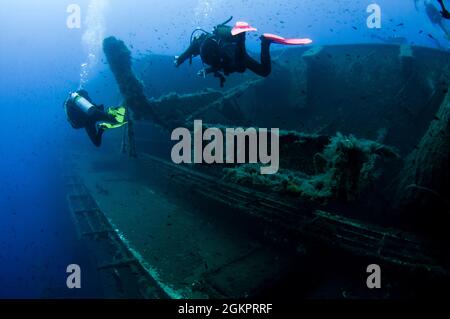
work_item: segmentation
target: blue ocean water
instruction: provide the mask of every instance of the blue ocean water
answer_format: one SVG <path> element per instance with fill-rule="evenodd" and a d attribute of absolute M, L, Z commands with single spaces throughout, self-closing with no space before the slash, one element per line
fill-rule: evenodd
<path fill-rule="evenodd" d="M 407 43 L 444 49 L 448 48 L 450 43 L 441 27 L 432 23 L 424 8 L 427 3 L 438 8 L 437 1 L 391 0 L 343 0 L 339 1 L 289 0 L 168 0 L 164 1 L 150 0 L 41 0 L 37 1 L 19 0 L 0 2 L 0 104 L 2 112 L 0 154 L 0 298 L 75 297 L 87 297 L 98 296 L 98 281 L 82 244 L 78 241 L 66 207 L 65 196 L 62 186 L 62 161 L 65 150 L 75 146 L 69 143 L 75 135 L 66 121 L 62 105 L 69 91 L 79 88 L 80 83 L 89 88 L 89 79 L 107 68 L 99 47 L 100 39 L 113 34 L 131 46 L 135 57 L 149 53 L 178 55 L 188 44 L 191 31 L 198 26 L 209 29 L 233 15 L 236 20 L 248 21 L 262 32 L 269 32 L 291 37 L 297 36 L 313 38 L 315 45 L 350 43 L 365 43 L 404 38 Z M 65 290 L 66 266 L 74 262 L 82 264 L 88 275 L 87 287 L 80 292 Z M 382 8 L 382 26 L 380 30 L 367 29 L 367 5 L 377 3 Z M 82 24 L 80 29 L 68 28 L 66 22 L 69 15 L 67 8 L 71 3 L 81 7 Z M 96 98 L 107 104 L 117 102 L 117 89 L 110 92 L 95 92 Z M 249 38 L 248 45 L 250 50 L 258 50 L 258 38 Z M 81 146 L 94 150 L 86 139 L 78 137 Z"/>

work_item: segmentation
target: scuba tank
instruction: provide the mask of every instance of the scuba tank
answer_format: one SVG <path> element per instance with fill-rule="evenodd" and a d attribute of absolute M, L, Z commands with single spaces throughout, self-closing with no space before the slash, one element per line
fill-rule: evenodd
<path fill-rule="evenodd" d="M 219 70 L 223 68 L 223 60 L 233 60 L 226 57 L 230 54 L 224 54 L 224 51 L 235 53 L 233 47 L 237 44 L 237 39 L 232 34 L 233 27 L 227 25 L 234 17 L 230 17 L 229 19 L 214 27 L 212 33 L 200 28 L 196 28 L 191 34 L 190 42 L 191 48 L 197 40 L 199 45 L 198 50 L 199 50 L 198 54 L 201 58 L 204 65 L 206 64 L 210 66 L 214 69 L 214 76 L 220 79 L 221 88 L 224 86 L 225 78 L 224 74 Z M 190 61 L 192 64 L 192 54 L 190 57 Z M 201 33 L 201 35 L 196 37 L 197 33 Z"/>
<path fill-rule="evenodd" d="M 229 19 L 222 23 L 214 27 L 213 34 L 220 38 L 221 39 L 228 42 L 233 42 L 235 39 L 231 33 L 232 27 L 227 25 L 233 18 L 234 17 L 230 17 Z"/>
<path fill-rule="evenodd" d="M 231 33 L 232 28 L 231 26 L 223 25 L 219 25 L 217 26 L 216 26 L 213 32 L 213 34 L 220 38 L 222 40 L 228 42 L 232 42 L 236 40 Z"/>
<path fill-rule="evenodd" d="M 70 101 L 76 105 L 81 111 L 87 114 L 92 107 L 95 107 L 95 105 L 93 104 L 84 97 L 79 94 L 80 93 L 75 92 L 70 94 Z"/>
<path fill-rule="evenodd" d="M 65 114 L 66 112 L 67 119 L 73 128 L 77 129 L 86 127 L 87 123 L 88 115 L 89 111 L 95 106 L 90 100 L 88 95 L 86 91 L 82 90 L 70 94 L 64 104 Z"/>
<path fill-rule="evenodd" d="M 232 27 L 225 25 L 228 23 L 234 18 L 232 17 L 231 17 L 224 22 L 214 27 L 213 31 L 209 32 L 201 28 L 197 28 L 192 31 L 190 38 L 190 46 L 196 40 L 197 40 L 202 37 L 209 37 L 216 36 L 228 41 L 233 41 L 233 37 L 231 34 Z M 201 36 L 195 36 L 199 33 L 201 33 Z"/>
<path fill-rule="evenodd" d="M 203 62 L 211 66 L 216 67 L 220 67 L 222 62 L 222 57 L 225 47 L 231 46 L 236 43 L 236 39 L 231 32 L 233 28 L 227 25 L 234 17 L 231 17 L 219 25 L 215 26 L 213 32 L 205 39 L 201 45 L 200 50 L 200 55 Z"/>

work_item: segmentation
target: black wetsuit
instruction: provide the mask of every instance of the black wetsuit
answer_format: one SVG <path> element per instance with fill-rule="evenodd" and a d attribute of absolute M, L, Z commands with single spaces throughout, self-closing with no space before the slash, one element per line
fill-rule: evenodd
<path fill-rule="evenodd" d="M 444 4 L 443 0 L 438 0 L 438 1 L 440 5 L 442 10 L 441 13 L 442 17 L 446 19 L 450 19 L 450 14 L 448 10 L 446 8 Z"/>
<path fill-rule="evenodd" d="M 104 111 L 103 105 L 98 106 L 93 103 L 89 97 L 88 93 L 83 90 L 76 92 L 85 98 L 90 102 L 96 106 L 90 108 L 87 114 L 78 108 L 70 99 L 65 102 L 65 107 L 68 119 L 69 122 L 74 129 L 80 129 L 84 128 L 93 144 L 97 147 L 100 147 L 102 142 L 102 137 L 104 130 L 98 127 L 97 122 L 103 122 L 116 123 L 115 118 Z"/>
<path fill-rule="evenodd" d="M 262 37 L 260 63 L 251 57 L 247 52 L 245 44 L 245 32 L 235 36 L 231 35 L 231 26 L 219 25 L 212 34 L 204 34 L 193 41 L 190 46 L 177 60 L 177 67 L 188 59 L 200 55 L 203 62 L 209 66 L 205 71 L 206 75 L 212 73 L 221 80 L 221 86 L 223 86 L 225 80 L 225 76 L 235 72 L 242 73 L 248 69 L 260 76 L 267 77 L 271 72 L 271 65 L 270 46 L 271 42 Z"/>

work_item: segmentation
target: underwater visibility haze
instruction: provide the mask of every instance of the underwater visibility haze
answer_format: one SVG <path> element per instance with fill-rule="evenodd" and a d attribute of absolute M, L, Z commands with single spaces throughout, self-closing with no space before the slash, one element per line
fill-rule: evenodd
<path fill-rule="evenodd" d="M 450 267 L 448 237 L 450 181 L 450 17 L 447 0 L 273 0 L 148 0 L 129 0 L 1 0 L 0 5 L 0 103 L 2 110 L 0 167 L 0 299 L 66 298 L 229 299 L 257 297 L 295 299 L 412 298 L 449 295 Z M 230 134 L 238 139 L 231 145 Z M 383 273 L 380 284 L 376 271 Z"/>

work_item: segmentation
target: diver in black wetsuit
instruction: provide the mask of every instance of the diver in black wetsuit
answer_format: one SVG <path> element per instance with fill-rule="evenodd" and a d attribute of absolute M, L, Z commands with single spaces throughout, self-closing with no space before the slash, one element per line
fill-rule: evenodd
<path fill-rule="evenodd" d="M 178 57 L 175 57 L 175 66 L 178 67 L 187 60 L 200 55 L 202 60 L 208 67 L 200 71 L 198 75 L 205 77 L 206 75 L 211 74 L 220 79 L 221 87 L 224 87 L 225 77 L 234 72 L 243 73 L 248 69 L 260 76 L 267 77 L 271 72 L 271 66 L 270 45 L 272 41 L 262 35 L 261 40 L 261 64 L 250 57 L 246 50 L 245 43 L 245 32 L 232 36 L 233 27 L 225 25 L 232 20 L 230 19 L 225 22 L 215 27 L 214 31 L 211 33 L 197 28 L 192 34 L 190 47 Z M 202 34 L 194 38 L 195 32 L 202 32 Z"/>
<path fill-rule="evenodd" d="M 439 3 L 441 7 L 442 11 L 440 12 L 443 18 L 446 19 L 450 19 L 450 13 L 446 8 L 443 1 L 445 0 L 438 0 Z"/>
<path fill-rule="evenodd" d="M 446 20 L 450 19 L 450 13 L 447 9 L 444 3 L 444 0 L 437 0 L 441 8 L 441 11 L 437 11 L 439 10 L 436 8 L 436 12 L 439 12 L 441 17 L 441 18 L 448 19 Z M 432 7 L 433 5 L 430 0 L 428 1 L 423 1 L 425 5 L 425 7 Z M 418 5 L 420 1 L 421 0 L 415 0 L 415 4 L 416 10 L 418 9 Z M 431 20 L 435 20 L 434 18 Z M 426 9 L 429 10 L 431 9 Z M 428 15 L 430 15 L 429 13 Z"/>
<path fill-rule="evenodd" d="M 96 147 L 100 147 L 102 142 L 102 136 L 105 130 L 119 127 L 125 124 L 125 107 L 109 108 L 106 112 L 103 105 L 96 106 L 91 100 L 88 94 L 84 89 L 71 94 L 65 102 L 64 105 L 68 121 L 74 129 L 79 129 L 84 128 L 92 142 Z"/>
<path fill-rule="evenodd" d="M 425 11 L 431 23 L 435 25 L 440 27 L 440 28 L 445 34 L 446 39 L 450 41 L 450 29 L 448 19 L 450 19 L 450 14 L 447 10 L 442 0 L 437 0 L 441 5 L 442 11 L 439 11 L 434 2 L 435 1 L 427 0 L 429 1 L 424 1 Z M 438 46 L 438 47 L 442 47 L 440 43 L 433 36 L 429 34 L 430 38 L 434 39 Z"/>

